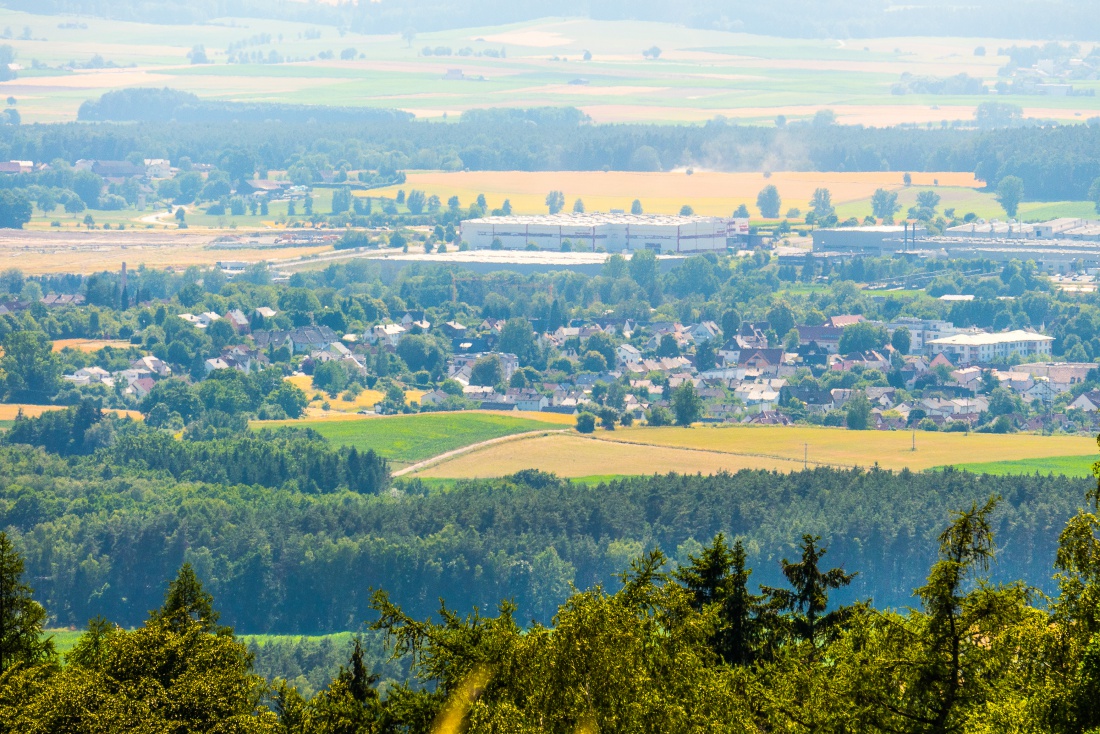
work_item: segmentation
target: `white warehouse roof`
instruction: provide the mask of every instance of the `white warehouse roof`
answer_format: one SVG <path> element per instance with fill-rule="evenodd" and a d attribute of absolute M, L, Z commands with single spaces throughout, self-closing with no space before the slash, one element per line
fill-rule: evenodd
<path fill-rule="evenodd" d="M 1052 337 L 1022 330 L 1016 330 L 999 333 L 959 334 L 930 341 L 930 344 L 949 346 L 966 346 L 973 347 L 1030 341 L 1054 341 Z"/>
<path fill-rule="evenodd" d="M 710 223 L 727 220 L 717 217 L 664 215 L 591 213 L 563 213 L 551 215 L 517 215 L 488 217 L 463 221 L 475 224 L 507 225 L 511 224 L 574 227 L 589 227 L 603 225 L 633 225 L 680 226 L 701 223 Z"/>

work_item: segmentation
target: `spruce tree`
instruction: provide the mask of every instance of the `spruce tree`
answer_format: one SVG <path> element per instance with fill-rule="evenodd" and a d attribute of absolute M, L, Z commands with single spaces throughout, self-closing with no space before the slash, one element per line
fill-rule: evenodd
<path fill-rule="evenodd" d="M 217 626 L 219 614 L 213 607 L 213 596 L 205 591 L 190 564 L 186 562 L 181 568 L 176 579 L 170 582 L 163 607 L 150 613 L 150 622 L 163 623 L 178 632 L 183 631 L 193 622 L 199 622 L 203 632 L 221 633 L 224 629 Z"/>
<path fill-rule="evenodd" d="M 746 555 L 742 541 L 736 541 L 732 550 L 726 545 L 725 536 L 720 532 L 698 557 L 689 556 L 690 563 L 676 571 L 675 577 L 693 596 L 692 606 L 699 611 L 712 604 L 719 604 L 720 627 L 711 638 L 711 648 L 728 664 L 741 665 L 752 663 L 758 657 L 759 621 L 760 604 L 763 597 L 751 594 L 747 587 L 752 571 L 746 567 Z"/>
<path fill-rule="evenodd" d="M 44 608 L 33 599 L 33 589 L 22 581 L 24 562 L 5 533 L 0 531 L 0 675 L 17 664 L 37 662 L 53 656 L 52 638 L 42 639 L 43 627 L 47 616 Z"/>
<path fill-rule="evenodd" d="M 817 645 L 823 636 L 831 634 L 851 615 L 851 608 L 842 607 L 828 612 L 829 592 L 848 586 L 857 574 L 848 574 L 838 567 L 824 572 L 819 569 L 820 562 L 827 550 L 817 544 L 821 537 L 807 534 L 803 536 L 801 561 L 795 563 L 782 559 L 782 571 L 792 589 L 761 588 L 769 597 L 769 604 L 774 612 L 786 612 L 785 622 L 796 639 Z"/>

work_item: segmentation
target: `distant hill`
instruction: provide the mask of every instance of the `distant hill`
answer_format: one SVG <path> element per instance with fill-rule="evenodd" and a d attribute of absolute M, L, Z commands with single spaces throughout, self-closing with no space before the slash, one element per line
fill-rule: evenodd
<path fill-rule="evenodd" d="M 685 0 L 675 3 L 659 0 L 562 0 L 551 7 L 538 0 L 380 0 L 355 4 L 287 0 L 155 0 L 5 0 L 4 7 L 40 14 L 82 14 L 113 19 L 169 24 L 192 24 L 225 17 L 261 17 L 338 26 L 361 32 L 398 33 L 411 29 L 428 31 L 529 21 L 548 15 L 585 16 L 605 20 L 626 19 L 671 22 L 697 27 L 791 37 L 853 38 L 895 36 L 964 36 L 1074 40 L 1100 40 L 1100 25 L 1095 23 L 1095 4 L 1090 0 L 972 0 L 964 4 L 951 0 L 914 0 L 901 4 L 886 0 L 779 0 L 767 4 L 743 0 Z"/>

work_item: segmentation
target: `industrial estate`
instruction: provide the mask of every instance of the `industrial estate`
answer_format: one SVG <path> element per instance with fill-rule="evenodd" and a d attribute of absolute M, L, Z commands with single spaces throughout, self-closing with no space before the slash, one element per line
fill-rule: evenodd
<path fill-rule="evenodd" d="M 820 229 L 813 232 L 813 249 L 816 257 L 825 258 L 855 254 L 920 258 L 986 259 L 998 262 L 1015 260 L 1034 262 L 1039 269 L 1052 273 L 1067 273 L 1100 268 L 1100 221 L 1071 218 L 1062 218 L 1049 221 L 1033 223 L 990 221 L 978 221 L 960 224 L 946 228 L 942 234 L 932 234 L 921 226 L 898 225 L 850 228 Z"/>

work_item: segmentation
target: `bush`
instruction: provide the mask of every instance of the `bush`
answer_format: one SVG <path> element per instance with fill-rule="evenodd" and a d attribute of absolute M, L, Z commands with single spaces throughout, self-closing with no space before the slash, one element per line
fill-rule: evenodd
<path fill-rule="evenodd" d="M 673 417 L 671 412 L 666 408 L 657 406 L 650 409 L 647 413 L 647 421 L 648 425 L 656 427 L 673 425 Z"/>
<path fill-rule="evenodd" d="M 595 431 L 596 423 L 596 416 L 590 413 L 585 412 L 578 415 L 576 421 L 576 429 L 579 433 L 586 434 L 590 434 Z"/>

